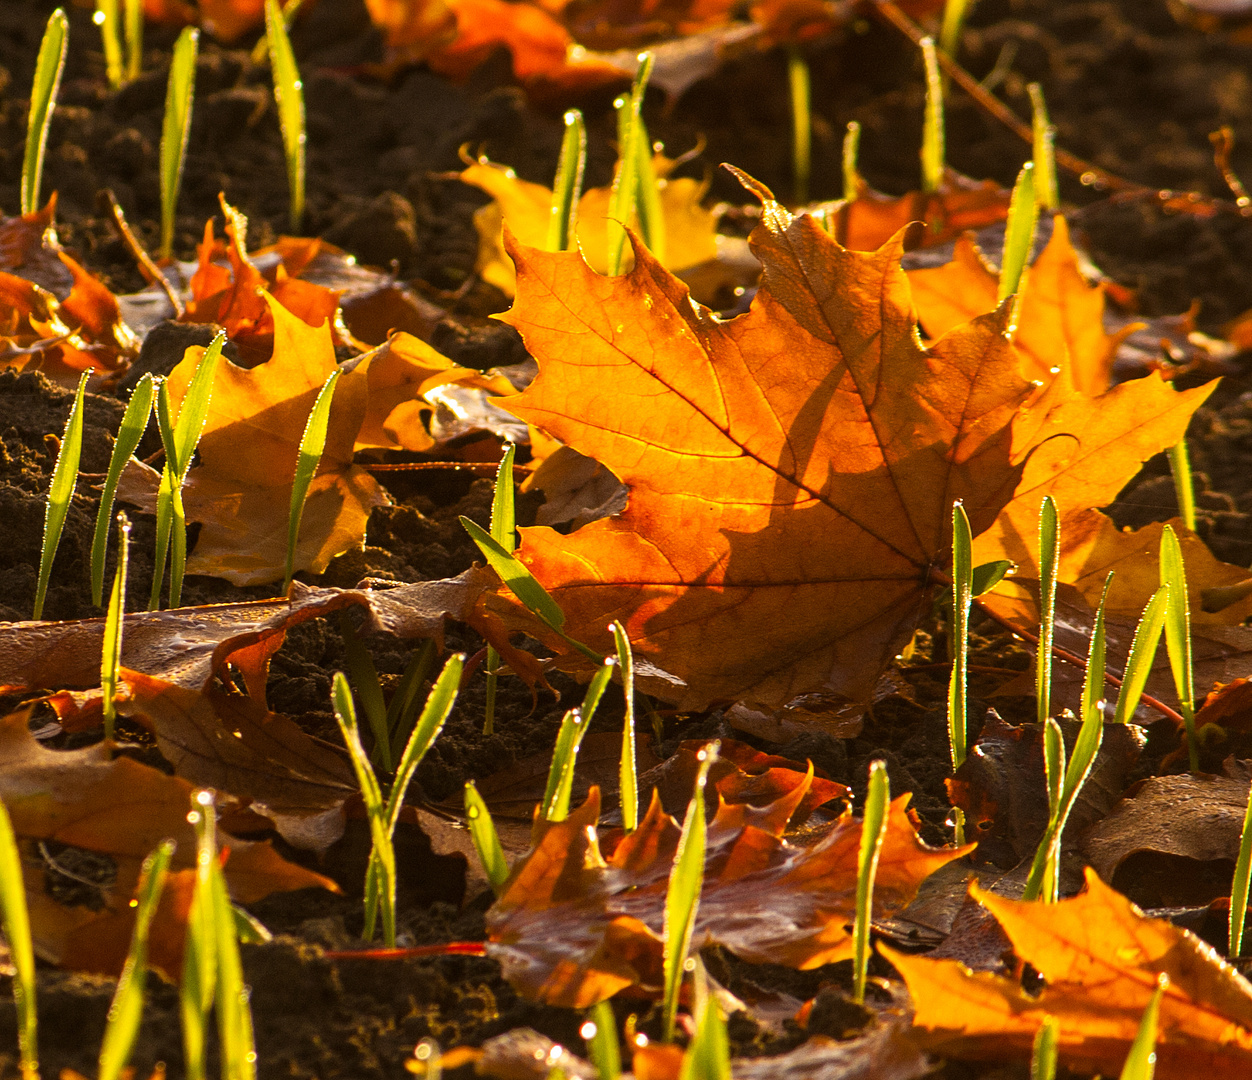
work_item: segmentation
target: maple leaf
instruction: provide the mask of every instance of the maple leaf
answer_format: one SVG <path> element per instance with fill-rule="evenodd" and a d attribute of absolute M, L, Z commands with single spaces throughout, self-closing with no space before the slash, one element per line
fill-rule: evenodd
<path fill-rule="evenodd" d="M 545 528 L 524 528 L 520 556 L 566 612 L 565 632 L 607 652 L 609 621 L 621 619 L 637 649 L 687 684 L 679 708 L 700 709 L 713 700 L 741 699 L 773 707 L 823 685 L 863 700 L 927 607 L 930 568 L 947 557 L 952 501 L 964 500 L 976 531 L 984 530 L 1015 489 L 1023 464 L 1011 459 L 1015 414 L 1030 392 L 1003 333 L 1006 312 L 980 318 L 926 350 L 918 342 L 898 238 L 873 254 L 843 250 L 808 216 L 793 218 L 759 187 L 765 207 L 751 242 L 764 270 L 750 313 L 725 322 L 691 302 L 687 290 L 636 242 L 636 266 L 625 278 L 602 278 L 575 253 L 545 253 L 513 244 L 519 296 L 505 319 L 519 330 L 541 370 L 531 387 L 506 407 L 612 470 L 630 489 L 626 511 L 563 536 Z"/>
<path fill-rule="evenodd" d="M 1163 1080 L 1200 1076 L 1244 1078 L 1252 1067 L 1252 987 L 1208 945 L 1167 921 L 1147 917 L 1088 868 L 1086 893 L 1054 904 L 1012 901 L 970 885 L 970 894 L 997 918 L 1019 959 L 1033 966 L 1047 983 L 1039 993 L 1029 995 L 1015 978 L 970 970 L 957 961 L 911 956 L 879 946 L 904 979 L 915 1004 L 915 1036 L 927 1047 L 952 1056 L 1002 1060 L 1006 1052 L 1028 1059 L 1035 1033 L 1049 1014 L 1059 1022 L 1060 1061 L 1070 1068 L 1113 1075 L 1121 1067 L 1161 973 L 1170 978 L 1161 1000 L 1155 1074 Z"/>
<path fill-rule="evenodd" d="M 621 838 L 606 859 L 601 853 L 595 827 L 599 812 L 599 789 L 593 787 L 584 805 L 556 825 L 536 818 L 534 850 L 513 869 L 504 891 L 487 914 L 488 953 L 501 963 L 505 977 L 523 994 L 554 1005 L 583 1009 L 631 984 L 659 988 L 662 957 L 661 934 L 668 881 L 681 830 L 655 794 L 639 829 Z M 709 824 L 704 877 L 693 938 L 693 949 L 718 942 L 748 962 L 781 964 L 805 971 L 850 956 L 861 826 L 847 811 L 818 842 L 795 847 L 782 838 L 783 829 L 806 794 L 806 783 L 764 807 L 722 804 Z M 911 901 L 922 879 L 974 847 L 931 849 L 921 842 L 908 819 L 906 794 L 891 803 L 873 897 L 876 915 L 899 911 Z"/>

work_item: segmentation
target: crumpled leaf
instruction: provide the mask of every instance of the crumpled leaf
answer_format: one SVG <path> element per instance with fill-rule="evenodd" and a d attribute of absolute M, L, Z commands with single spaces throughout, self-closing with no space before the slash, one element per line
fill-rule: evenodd
<path fill-rule="evenodd" d="M 562 823 L 535 822 L 535 848 L 523 863 L 514 867 L 503 894 L 487 914 L 488 954 L 500 961 L 505 976 L 521 994 L 555 1005 L 582 1009 L 631 985 L 660 987 L 661 933 L 667 885 L 680 830 L 655 796 L 638 830 L 620 839 L 606 859 L 601 853 L 595 827 L 599 812 L 599 791 L 593 788 L 588 800 Z M 693 949 L 717 942 L 748 962 L 780 964 L 806 970 L 851 955 L 860 824 L 848 812 L 818 841 L 799 848 L 782 839 L 782 831 L 806 793 L 804 784 L 766 807 L 722 804 L 709 824 L 704 880 L 693 938 Z M 921 881 L 939 867 L 967 853 L 973 847 L 932 849 L 920 842 L 905 809 L 910 796 L 903 795 L 891 803 L 874 895 L 875 913 L 899 912 L 913 897 Z"/>
<path fill-rule="evenodd" d="M 916 339 L 907 280 L 899 267 L 900 239 L 871 254 L 843 250 L 808 216 L 793 218 L 762 189 L 764 216 L 751 241 L 765 272 L 750 312 L 725 322 L 691 303 L 686 290 L 638 244 L 635 269 L 624 278 L 599 277 L 577 254 L 541 252 L 513 245 L 519 276 L 518 299 L 507 315 L 539 362 L 541 374 L 524 394 L 507 400 L 509 409 L 610 469 L 630 488 L 626 511 L 564 537 L 546 528 L 523 529 L 520 556 L 563 608 L 569 635 L 607 652 L 613 645 L 605 627 L 620 618 L 637 650 L 688 684 L 678 707 L 697 710 L 714 700 L 743 700 L 773 707 L 811 689 L 834 688 L 852 698 L 868 698 L 881 668 L 901 649 L 928 603 L 929 568 L 946 557 L 952 500 L 963 499 L 976 532 L 986 527 L 1017 485 L 1023 463 L 1009 459 L 1015 417 L 1030 391 L 1001 332 L 1006 312 L 978 320 L 925 351 Z"/>
<path fill-rule="evenodd" d="M 926 1047 L 949 1056 L 1001 1060 L 1009 1053 L 1028 1060 L 1034 1035 L 1048 1014 L 1059 1021 L 1060 1062 L 1071 1069 L 1115 1075 L 1122 1065 L 1161 972 L 1170 977 L 1160 1005 L 1160 1031 L 1156 1046 L 1156 1076 L 1162 1080 L 1244 1078 L 1252 1066 L 1252 987 L 1207 944 L 1164 920 L 1148 918 L 1088 869 L 1086 893 L 1054 904 L 1009 900 L 971 885 L 971 894 L 995 916 L 1013 944 L 1017 957 L 1035 968 L 1048 984 L 1036 994 L 1026 993 L 1017 980 L 990 973 L 974 973 L 956 961 L 910 956 L 880 945 L 881 951 L 902 974 L 915 1004 L 915 1037 Z"/>

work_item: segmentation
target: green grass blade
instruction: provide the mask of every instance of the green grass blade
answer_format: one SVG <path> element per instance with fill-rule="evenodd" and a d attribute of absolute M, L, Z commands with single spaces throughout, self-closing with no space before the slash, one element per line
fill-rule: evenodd
<path fill-rule="evenodd" d="M 585 1022 L 580 1029 L 580 1033 L 585 1041 L 588 1055 L 597 1072 L 599 1080 L 618 1080 L 621 1075 L 621 1054 L 615 1017 L 610 1001 L 601 1001 L 587 1010 Z"/>
<path fill-rule="evenodd" d="M 494 822 L 486 803 L 478 792 L 474 781 L 468 781 L 465 786 L 464 797 L 465 812 L 472 841 L 492 890 L 497 896 L 501 895 L 509 874 L 509 869 Z"/>
<path fill-rule="evenodd" d="M 337 368 L 325 381 L 314 402 L 299 444 L 289 511 L 288 536 L 283 595 L 289 590 L 293 579 L 296 549 L 304 507 L 310 485 L 319 466 L 325 448 L 330 413 L 334 392 L 341 370 Z"/>
<path fill-rule="evenodd" d="M 461 522 L 482 553 L 488 564 L 500 577 L 503 582 L 526 607 L 553 629 L 559 631 L 564 623 L 564 613 L 549 594 L 519 559 L 499 544 L 487 531 L 467 517 L 461 516 Z"/>
<path fill-rule="evenodd" d="M 1144 1012 L 1135 1038 L 1120 1075 L 1120 1080 L 1153 1080 L 1156 1060 L 1155 1048 L 1158 1036 L 1158 1024 L 1160 1001 L 1169 984 L 1168 976 L 1162 973 L 1158 978 L 1158 984 Z"/>
<path fill-rule="evenodd" d="M 418 766 L 440 733 L 456 701 L 465 662 L 465 655 L 458 653 L 450 657 L 431 691 L 424 709 L 400 758 L 387 803 L 387 824 L 389 832 L 393 836 L 405 795 Z"/>
<path fill-rule="evenodd" d="M 953 615 L 951 629 L 953 660 L 948 697 L 948 721 L 951 757 L 954 771 L 960 768 L 966 758 L 968 713 L 967 696 L 969 644 L 969 615 L 973 592 L 972 543 L 970 523 L 963 507 L 958 501 L 953 508 Z M 963 811 L 955 807 L 955 843 L 964 844 L 964 828 Z"/>
<path fill-rule="evenodd" d="M 1022 276 L 1029 260 L 1034 241 L 1038 217 L 1038 204 L 1036 200 L 1033 162 L 1027 162 L 1020 171 L 1011 196 L 998 289 L 997 301 L 1001 302 L 1010 296 L 1020 293 Z"/>
<path fill-rule="evenodd" d="M 284 146 L 290 190 L 290 219 L 293 230 L 300 231 L 304 212 L 305 190 L 305 152 L 306 148 L 305 107 L 301 79 L 283 15 L 276 0 L 266 0 L 265 7 L 266 30 L 275 97 Z"/>
<path fill-rule="evenodd" d="M 1229 914 L 1228 956 L 1233 960 L 1241 956 L 1249 893 L 1249 884 L 1252 877 L 1252 790 L 1251 788 L 1242 827 L 1239 851 L 1233 876 Z"/>
<path fill-rule="evenodd" d="M 153 576 L 149 600 L 148 611 L 158 610 L 160 606 L 160 597 L 168 554 L 169 541 L 173 528 L 174 511 L 172 502 L 174 480 L 168 464 L 163 469 L 158 491 L 156 511 L 156 536 L 154 554 Z"/>
<path fill-rule="evenodd" d="M 788 51 L 788 77 L 792 118 L 792 139 L 794 198 L 796 206 L 802 206 L 808 203 L 812 155 L 811 78 L 808 64 L 798 45 L 792 44 Z"/>
<path fill-rule="evenodd" d="M 144 20 L 143 0 L 124 0 L 124 31 L 126 47 L 126 79 L 131 82 L 141 74 Z"/>
<path fill-rule="evenodd" d="M 981 564 L 972 569 L 971 591 L 974 597 L 980 596 L 994 588 L 1006 576 L 1008 572 L 1014 569 L 1016 564 L 1008 560 L 999 560 L 989 563 Z"/>
<path fill-rule="evenodd" d="M 1060 203 L 1054 145 L 1055 130 L 1049 118 L 1042 90 L 1038 83 L 1030 83 L 1027 88 L 1032 102 L 1032 153 L 1037 201 L 1040 209 L 1053 213 L 1059 209 Z"/>
<path fill-rule="evenodd" d="M 244 981 L 234 914 L 220 864 L 214 858 L 211 870 L 214 929 L 218 962 L 216 989 L 216 1004 L 223 1080 L 255 1080 L 257 1059 L 248 988 Z"/>
<path fill-rule="evenodd" d="M 1042 898 L 1045 903 L 1053 903 L 1058 899 L 1055 856 L 1056 850 L 1054 842 L 1059 826 L 1064 779 L 1066 771 L 1064 741 L 1059 725 L 1051 716 L 1044 721 L 1042 731 L 1046 783 L 1049 809 L 1048 825 L 1036 851 L 1022 899 L 1030 902 Z"/>
<path fill-rule="evenodd" d="M 193 808 L 187 819 L 196 827 L 197 837 L 196 879 L 189 913 L 180 994 L 180 1009 L 184 1047 L 184 1066 L 188 1080 L 203 1080 L 206 1074 L 207 1020 L 215 998 L 218 968 L 212 871 L 216 859 L 215 814 L 212 792 L 200 790 L 193 793 Z"/>
<path fill-rule="evenodd" d="M 577 753 L 587 726 L 578 708 L 567 710 L 563 718 L 554 747 L 545 793 L 541 805 L 545 820 L 558 822 L 567 818 L 574 769 L 576 764 Z"/>
<path fill-rule="evenodd" d="M 130 524 L 124 513 L 118 513 L 119 550 L 115 576 L 105 621 L 102 650 L 101 686 L 103 706 L 104 735 L 106 742 L 113 742 L 116 719 L 116 707 L 115 698 L 118 685 L 124 622 Z"/>
<path fill-rule="evenodd" d="M 626 240 L 626 228 L 632 220 L 638 199 L 639 183 L 638 169 L 640 154 L 636 144 L 640 141 L 641 111 L 644 92 L 653 64 L 652 52 L 640 53 L 640 64 L 630 93 L 617 98 L 614 103 L 617 114 L 619 161 L 611 193 L 608 227 L 608 268 L 610 276 L 618 276 L 621 272 Z"/>
<path fill-rule="evenodd" d="M 181 183 L 193 106 L 199 31 L 194 27 L 184 27 L 175 44 L 167 85 L 160 155 L 161 232 L 159 254 L 164 259 L 171 259 L 175 225 L 177 200 Z"/>
<path fill-rule="evenodd" d="M 106 62 L 106 77 L 111 88 L 118 89 L 123 84 L 124 73 L 119 23 L 118 0 L 96 0 L 96 8 L 93 20 L 100 29 L 103 49 Z"/>
<path fill-rule="evenodd" d="M 191 465 L 194 453 L 207 422 L 209 406 L 226 336 L 225 331 L 219 331 L 200 357 L 172 428 L 173 470 L 179 486 L 184 482 Z M 166 446 L 167 458 L 171 449 Z"/>
<path fill-rule="evenodd" d="M 98 1080 L 120 1080 L 133 1048 L 140 1024 L 147 976 L 147 959 L 149 931 L 165 881 L 168 866 L 176 845 L 167 838 L 144 861 L 137 897 L 136 919 L 129 951 L 108 1014 L 108 1020 L 100 1053 Z"/>
<path fill-rule="evenodd" d="M 1098 714 L 1102 720 L 1102 703 L 1105 697 L 1104 688 L 1106 664 L 1105 615 L 1108 594 L 1114 574 L 1111 570 L 1107 576 L 1094 623 L 1082 693 L 1081 719 L 1085 722 L 1092 713 Z"/>
<path fill-rule="evenodd" d="M 588 684 L 581 710 L 584 718 L 587 723 L 591 721 L 610 680 L 617 661 L 615 657 L 605 659 Z"/>
<path fill-rule="evenodd" d="M 633 666 L 633 655 L 629 639 L 621 622 L 615 621 L 612 626 L 625 703 L 625 711 L 619 774 L 621 807 L 623 828 L 629 833 L 634 831 L 638 824 L 638 789 Z"/>
<path fill-rule="evenodd" d="M 171 545 L 170 608 L 178 608 L 181 604 L 181 594 L 187 558 L 187 534 L 185 512 L 180 486 L 175 485 L 171 491 Z"/>
<path fill-rule="evenodd" d="M 1040 631 L 1036 661 L 1037 718 L 1041 723 L 1050 716 L 1050 690 L 1057 571 L 1060 551 L 1060 537 L 1056 504 L 1050 496 L 1044 496 L 1040 511 Z"/>
<path fill-rule="evenodd" d="M 921 156 L 922 176 L 922 191 L 929 194 L 937 193 L 943 185 L 946 158 L 944 108 L 942 81 L 933 38 L 927 36 L 920 43 L 924 62 L 926 86 L 926 98 Z"/>
<path fill-rule="evenodd" d="M 41 619 L 54 560 L 77 481 L 83 435 L 83 408 L 85 389 L 90 373 L 85 371 L 80 378 L 74 402 L 69 413 L 54 466 L 45 508 L 45 521 L 37 588 L 32 617 L 35 621 Z"/>
<path fill-rule="evenodd" d="M 869 942 L 872 919 L 872 904 L 875 878 L 887 824 L 887 813 L 890 801 L 890 787 L 886 763 L 878 760 L 871 762 L 858 856 L 858 867 L 855 916 L 853 929 L 854 947 L 854 1001 L 864 1003 L 869 956 Z"/>
<path fill-rule="evenodd" d="M 372 656 L 354 629 L 347 611 L 342 611 L 339 622 L 345 653 L 345 660 L 352 686 L 361 705 L 374 740 L 374 753 L 370 759 L 390 775 L 394 770 L 390 733 L 387 720 L 387 711 L 380 679 Z"/>
<path fill-rule="evenodd" d="M 1189 604 L 1184 562 L 1180 544 L 1172 528 L 1167 524 L 1163 529 L 1160 546 L 1160 583 L 1167 588 L 1165 633 L 1171 669 L 1186 729 L 1190 768 L 1192 772 L 1198 771 L 1198 746 L 1195 733 L 1194 677 L 1193 673 L 1190 631 Z"/>
<path fill-rule="evenodd" d="M 1118 723 L 1129 723 L 1137 707 L 1150 673 L 1165 622 L 1169 590 L 1161 586 L 1146 605 L 1136 629 L 1128 656 L 1113 722 Z"/>
<path fill-rule="evenodd" d="M 679 1080 L 730 1080 L 731 1073 L 729 1040 L 725 1021 L 716 998 L 710 990 L 707 972 L 700 958 L 696 955 L 692 980 L 693 1002 L 692 1016 L 695 1027 L 695 1033 L 685 1053 L 679 1075 Z"/>
<path fill-rule="evenodd" d="M 658 261 L 665 263 L 667 239 L 665 221 L 660 196 L 660 188 L 653 160 L 653 146 L 641 114 L 637 120 L 637 130 L 632 142 L 637 159 L 636 172 L 636 204 L 641 234 L 646 245 Z"/>
<path fill-rule="evenodd" d="M 513 470 L 515 447 L 511 442 L 506 448 L 497 472 L 490 519 L 490 535 L 505 550 L 512 553 L 517 547 Z M 488 645 L 485 664 L 486 682 L 485 713 L 483 735 L 493 735 L 500 655 L 493 646 Z"/>
<path fill-rule="evenodd" d="M 939 41 L 939 49 L 950 57 L 955 58 L 959 47 L 961 34 L 973 0 L 946 0 L 943 13 Z"/>
<path fill-rule="evenodd" d="M 1059 1022 L 1056 1017 L 1048 1015 L 1035 1035 L 1031 1059 L 1030 1080 L 1055 1080 L 1057 1068 L 1059 1045 Z"/>
<path fill-rule="evenodd" d="M 63 9 L 58 8 L 49 16 L 38 56 L 32 86 L 21 182 L 21 210 L 23 214 L 32 214 L 38 210 L 46 141 L 65 62 L 69 24 Z"/>
<path fill-rule="evenodd" d="M 14 973 L 12 985 L 17 1018 L 19 1057 L 23 1080 L 38 1080 L 38 1067 L 35 960 L 20 855 L 10 816 L 4 803 L 0 800 L 0 915 Z"/>
<path fill-rule="evenodd" d="M 855 121 L 849 121 L 842 146 L 843 199 L 850 201 L 856 199 L 866 184 L 858 172 L 859 145 L 862 125 Z"/>
<path fill-rule="evenodd" d="M 582 113 L 575 108 L 564 113 L 564 135 L 554 182 L 546 246 L 548 251 L 564 251 L 573 248 L 576 236 L 578 203 L 581 197 L 587 150 L 586 128 Z"/>
<path fill-rule="evenodd" d="M 136 386 L 124 413 L 111 456 L 102 493 L 93 536 L 91 563 L 93 605 L 100 607 L 103 601 L 103 583 L 109 533 L 116 493 L 122 471 L 137 447 L 146 429 L 152 410 L 154 387 L 152 374 L 145 374 Z"/>
<path fill-rule="evenodd" d="M 1191 469 L 1187 444 L 1185 438 L 1168 449 L 1167 453 L 1179 508 L 1179 513 L 1185 527 L 1193 533 L 1196 528 L 1196 510 L 1193 475 Z"/>
<path fill-rule="evenodd" d="M 686 813 L 668 882 L 663 927 L 663 1039 L 671 1043 L 674 1037 L 681 984 L 692 941 L 704 874 L 707 828 L 704 799 L 709 769 L 718 756 L 721 743 L 713 742 L 699 752 L 700 762 L 692 797 Z"/>

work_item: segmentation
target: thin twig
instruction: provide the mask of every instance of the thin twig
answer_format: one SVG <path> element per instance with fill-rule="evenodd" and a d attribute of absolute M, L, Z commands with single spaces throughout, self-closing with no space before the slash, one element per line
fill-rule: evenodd
<path fill-rule="evenodd" d="M 176 318 L 182 318 L 185 312 L 185 308 L 173 287 L 144 248 L 129 226 L 124 213 L 111 189 L 104 189 L 103 193 L 107 200 L 114 225 L 136 261 L 142 274 L 152 283 L 162 288 L 175 312 Z"/>

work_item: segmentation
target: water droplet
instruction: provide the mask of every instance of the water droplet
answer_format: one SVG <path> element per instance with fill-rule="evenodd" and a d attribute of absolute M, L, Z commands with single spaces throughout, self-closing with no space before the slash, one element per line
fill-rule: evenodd
<path fill-rule="evenodd" d="M 468 818 L 473 821 L 478 819 L 480 815 L 480 811 L 478 805 L 472 805 L 468 807 L 467 814 Z"/>
<path fill-rule="evenodd" d="M 586 1041 L 594 1038 L 597 1033 L 597 1027 L 595 1023 L 591 1021 L 586 1021 L 579 1029 L 580 1037 Z"/>

